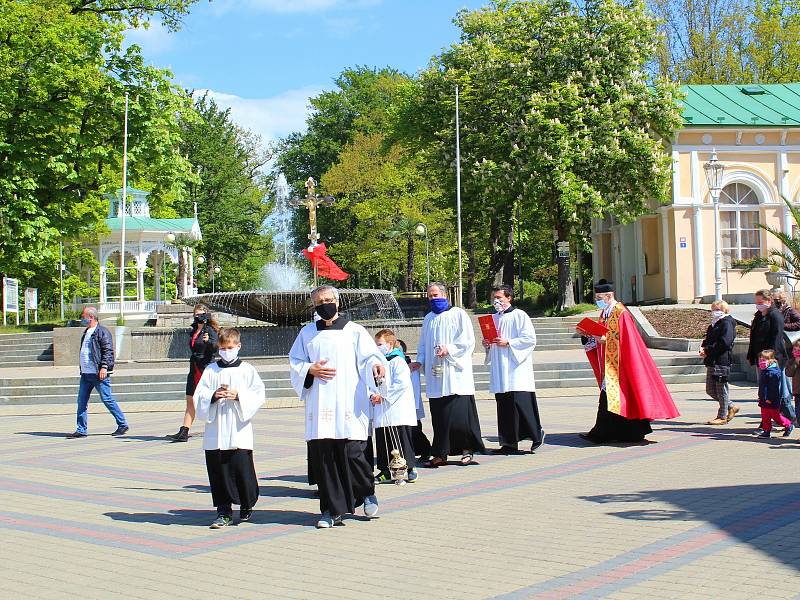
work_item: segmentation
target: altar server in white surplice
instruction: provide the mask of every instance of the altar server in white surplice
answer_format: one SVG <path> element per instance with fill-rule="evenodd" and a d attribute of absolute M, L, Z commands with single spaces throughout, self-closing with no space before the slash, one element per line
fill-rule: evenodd
<path fill-rule="evenodd" d="M 386 378 L 386 361 L 368 332 L 361 326 L 338 314 L 339 294 L 335 287 L 324 285 L 312 291 L 311 295 L 319 320 L 302 328 L 290 351 L 291 380 L 293 387 L 305 404 L 305 423 L 310 469 L 319 490 L 321 516 L 317 528 L 328 528 L 342 523 L 343 515 L 354 513 L 356 507 L 363 505 L 366 516 L 373 517 L 379 509 L 374 490 L 373 466 L 365 455 L 370 424 L 370 396 L 378 392 L 375 377 Z"/>
<path fill-rule="evenodd" d="M 474 396 L 475 388 L 473 376 L 472 359 L 475 341 L 473 327 L 470 317 L 464 310 L 450 305 L 445 285 L 441 283 L 431 283 L 427 291 L 431 311 L 424 317 L 416 361 L 412 365 L 412 369 L 422 369 L 425 375 L 426 395 L 428 396 L 434 437 L 431 450 L 432 458 L 424 466 L 435 467 L 446 465 L 448 455 L 461 453 L 461 463 L 465 465 L 472 462 L 474 452 L 485 452 Z"/>
<path fill-rule="evenodd" d="M 259 374 L 251 364 L 242 361 L 238 356 L 241 345 L 239 330 L 228 328 L 219 333 L 219 360 L 206 367 L 196 387 L 193 397 L 197 421 L 205 423 L 203 445 L 213 502 L 218 512 L 217 518 L 210 526 L 215 529 L 230 525 L 232 518 L 232 504 L 240 505 L 240 521 L 248 521 L 259 495 L 259 487 L 253 460 L 253 431 L 251 420 L 265 401 L 265 387 Z"/>
<path fill-rule="evenodd" d="M 500 448 L 492 451 L 496 454 L 512 454 L 518 452 L 518 442 L 526 439 L 532 441 L 531 452 L 540 446 L 545 438 L 541 425 L 535 391 L 535 383 L 533 367 L 533 353 L 536 343 L 535 331 L 528 315 L 522 310 L 511 305 L 513 298 L 513 288 L 503 285 L 492 289 L 492 301 L 497 313 L 492 316 L 499 336 L 491 341 L 483 340 L 487 362 L 490 366 L 490 392 L 495 393 Z"/>

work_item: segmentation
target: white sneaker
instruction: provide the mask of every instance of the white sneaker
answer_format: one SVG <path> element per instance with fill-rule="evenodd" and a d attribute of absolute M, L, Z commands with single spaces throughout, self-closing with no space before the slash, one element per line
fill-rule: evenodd
<path fill-rule="evenodd" d="M 373 518 L 377 514 L 379 509 L 377 497 L 373 494 L 364 498 L 364 511 L 365 515 L 369 518 Z"/>
<path fill-rule="evenodd" d="M 316 528 L 320 529 L 333 527 L 334 521 L 330 514 L 328 512 L 324 512 L 316 524 Z"/>

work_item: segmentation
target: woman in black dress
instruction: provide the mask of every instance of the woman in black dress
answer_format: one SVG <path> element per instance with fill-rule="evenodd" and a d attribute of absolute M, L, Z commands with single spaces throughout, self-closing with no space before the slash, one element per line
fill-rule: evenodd
<path fill-rule="evenodd" d="M 188 442 L 190 428 L 195 418 L 195 410 L 193 396 L 196 387 L 204 370 L 212 361 L 219 344 L 218 339 L 219 326 L 206 306 L 202 304 L 197 304 L 194 309 L 194 322 L 190 334 L 190 365 L 186 385 L 186 406 L 183 423 L 178 432 L 167 436 L 167 438 L 175 442 Z"/>

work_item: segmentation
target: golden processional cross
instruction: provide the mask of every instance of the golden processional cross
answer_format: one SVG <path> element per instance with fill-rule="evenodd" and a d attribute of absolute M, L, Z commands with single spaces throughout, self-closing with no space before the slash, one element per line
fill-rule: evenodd
<path fill-rule="evenodd" d="M 320 238 L 317 228 L 317 206 L 331 206 L 334 202 L 334 198 L 329 195 L 323 197 L 315 194 L 316 182 L 312 177 L 309 177 L 305 184 L 307 191 L 307 195 L 303 198 L 293 198 L 288 202 L 292 207 L 302 206 L 308 209 L 309 215 L 310 232 L 308 238 L 310 242 L 308 250 L 312 252 L 317 245 Z M 314 272 L 314 285 L 317 286 L 317 272 L 315 267 Z"/>

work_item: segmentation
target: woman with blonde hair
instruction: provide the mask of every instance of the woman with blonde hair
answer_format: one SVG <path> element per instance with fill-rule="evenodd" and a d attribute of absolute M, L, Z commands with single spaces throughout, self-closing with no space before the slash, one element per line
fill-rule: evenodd
<path fill-rule="evenodd" d="M 711 304 L 711 323 L 708 328 L 699 353 L 703 358 L 707 369 L 706 386 L 706 393 L 718 402 L 719 406 L 716 418 L 706 422 L 710 425 L 723 425 L 728 423 L 740 409 L 732 404 L 729 397 L 729 386 L 728 382 L 732 359 L 732 350 L 735 337 L 736 323 L 730 315 L 729 304 L 723 300 L 718 300 Z"/>
<path fill-rule="evenodd" d="M 187 442 L 189 437 L 189 430 L 195 418 L 195 408 L 193 397 L 195 390 L 204 370 L 212 361 L 219 345 L 218 336 L 220 327 L 205 304 L 197 304 L 193 310 L 194 319 L 190 335 L 189 345 L 190 349 L 190 361 L 185 393 L 186 406 L 182 425 L 177 433 L 166 436 L 174 442 Z"/>

